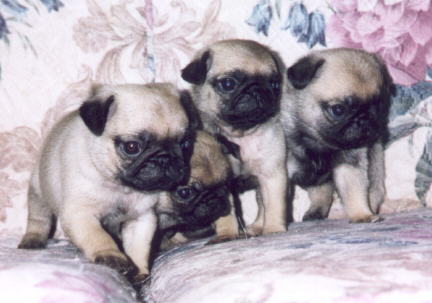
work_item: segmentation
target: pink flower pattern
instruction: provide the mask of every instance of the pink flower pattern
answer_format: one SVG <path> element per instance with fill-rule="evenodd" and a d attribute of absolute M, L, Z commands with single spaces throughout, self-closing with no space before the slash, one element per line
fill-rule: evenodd
<path fill-rule="evenodd" d="M 411 0 L 403 1 L 388 1 L 384 0 L 364 1 L 360 0 L 344 1 L 333 0 L 329 3 L 335 11 L 328 22 L 327 33 L 328 39 L 334 47 L 344 47 L 361 48 L 371 52 L 380 54 L 388 66 L 390 72 L 396 83 L 410 85 L 425 79 L 425 74 L 428 66 L 432 65 L 432 6 L 430 1 Z"/>

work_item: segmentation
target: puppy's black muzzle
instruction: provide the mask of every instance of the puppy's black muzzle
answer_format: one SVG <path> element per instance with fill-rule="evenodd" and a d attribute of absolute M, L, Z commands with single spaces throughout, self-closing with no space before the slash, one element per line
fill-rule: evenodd
<path fill-rule="evenodd" d="M 230 210 L 230 205 L 228 197 L 228 189 L 226 185 L 213 188 L 205 189 L 199 193 L 191 200 L 184 200 L 173 197 L 174 208 L 177 214 L 177 219 L 179 223 L 182 223 L 182 230 L 193 230 L 207 226 L 216 220 L 220 217 L 228 214 Z"/>
<path fill-rule="evenodd" d="M 251 84 L 242 90 L 240 93 L 233 97 L 231 102 L 226 111 L 222 112 L 222 119 L 224 120 L 236 129 L 246 130 L 266 122 L 278 112 L 278 100 L 271 89 L 271 88 L 266 85 L 260 84 Z"/>
<path fill-rule="evenodd" d="M 178 186 L 186 183 L 189 176 L 189 165 L 186 164 L 185 160 L 181 157 L 169 152 L 160 152 L 144 159 L 138 159 L 131 165 L 122 179 L 125 184 L 139 190 L 149 191 L 158 190 L 173 190 Z"/>
<path fill-rule="evenodd" d="M 327 141 L 341 148 L 345 149 L 360 148 L 374 143 L 383 135 L 386 125 L 379 120 L 378 109 L 375 105 L 364 109 L 361 108 L 345 122 L 338 125 L 334 128 L 331 135 L 327 135 Z"/>

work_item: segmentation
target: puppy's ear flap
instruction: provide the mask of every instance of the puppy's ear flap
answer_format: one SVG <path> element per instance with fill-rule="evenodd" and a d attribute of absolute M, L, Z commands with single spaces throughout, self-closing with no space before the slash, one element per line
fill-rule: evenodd
<path fill-rule="evenodd" d="M 186 81 L 192 84 L 199 85 L 204 83 L 211 64 L 211 56 L 210 51 L 205 51 L 201 57 L 189 63 L 186 67 L 182 69 L 181 73 L 181 77 Z"/>
<path fill-rule="evenodd" d="M 202 129 L 203 125 L 197 108 L 193 102 L 192 98 L 190 94 L 187 90 L 183 90 L 180 94 L 180 101 L 186 113 L 189 120 L 189 124 L 191 128 L 196 129 Z"/>
<path fill-rule="evenodd" d="M 79 113 L 85 124 L 89 128 L 91 132 L 97 136 L 102 135 L 106 124 L 109 112 L 110 107 L 114 101 L 114 96 L 112 95 L 104 101 L 98 100 L 97 99 L 93 100 L 85 101 L 79 109 Z"/>
<path fill-rule="evenodd" d="M 313 56 L 307 56 L 299 60 L 292 66 L 287 70 L 287 75 L 288 79 L 296 89 L 303 89 L 312 81 L 320 67 L 324 64 L 325 60 L 321 58 L 318 58 L 312 55 Z"/>

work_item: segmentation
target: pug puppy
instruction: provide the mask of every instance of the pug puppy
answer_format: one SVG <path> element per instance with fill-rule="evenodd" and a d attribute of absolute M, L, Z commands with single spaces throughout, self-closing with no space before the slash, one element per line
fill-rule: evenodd
<path fill-rule="evenodd" d="M 45 141 L 38 161 L 32 175 L 28 195 L 28 220 L 26 232 L 18 248 L 36 249 L 45 247 L 55 218 L 58 218 L 65 233 L 78 248 L 92 261 L 109 266 L 128 276 L 136 274 L 135 279 L 144 279 L 149 273 L 148 259 L 152 238 L 158 224 L 154 208 L 162 191 L 172 190 L 188 181 L 189 165 L 195 134 L 183 104 L 184 97 L 172 84 L 100 86 L 95 88 L 91 98 L 83 103 L 79 109 L 67 116 L 55 125 Z M 113 216 L 122 218 L 122 251 L 111 236 L 106 232 L 101 223 Z"/>
<path fill-rule="evenodd" d="M 282 120 L 289 148 L 288 169 L 291 181 L 307 190 L 311 203 L 309 210 L 304 215 L 303 220 L 323 219 L 327 217 L 333 200 L 333 194 L 336 190 L 345 206 L 347 214 L 351 222 L 372 222 L 381 219 L 377 215 L 385 196 L 383 143 L 387 135 L 387 123 L 390 99 L 393 89 L 392 80 L 385 66 L 377 56 L 360 50 L 341 48 L 314 52 L 300 59 L 287 70 L 287 84 L 282 105 Z"/>
<path fill-rule="evenodd" d="M 215 138 L 205 131 L 199 130 L 197 134 L 191 161 L 191 172 L 188 184 L 184 186 L 180 186 L 174 191 L 163 193 L 156 209 L 159 217 L 159 228 L 165 235 L 162 245 L 162 249 L 166 249 L 174 245 L 186 242 L 192 239 L 196 239 L 216 234 L 214 238 L 210 240 L 209 244 L 235 239 L 238 235 L 238 227 L 231 188 L 232 174 L 231 168 L 228 158 L 224 152 L 223 148 Z"/>
<path fill-rule="evenodd" d="M 224 136 L 231 142 L 239 146 L 239 155 L 240 161 L 232 161 L 234 175 L 255 176 L 259 185 L 257 189 L 258 214 L 255 220 L 247 229 L 248 234 L 253 236 L 258 235 L 286 231 L 286 204 L 285 200 L 287 192 L 286 150 L 283 130 L 279 121 L 282 75 L 282 66 L 277 54 L 268 48 L 256 42 L 248 40 L 224 40 L 215 43 L 199 51 L 193 60 L 183 69 L 181 74 L 183 79 L 192 84 L 192 91 L 193 99 L 201 115 L 205 129 L 215 135 L 219 134 Z"/>

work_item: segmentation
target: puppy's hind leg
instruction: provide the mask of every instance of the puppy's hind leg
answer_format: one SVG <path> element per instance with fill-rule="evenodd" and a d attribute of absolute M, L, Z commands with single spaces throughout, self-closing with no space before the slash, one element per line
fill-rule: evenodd
<path fill-rule="evenodd" d="M 368 164 L 369 188 L 369 200 L 371 209 L 374 214 L 378 214 L 381 204 L 384 202 L 386 194 L 385 183 L 385 163 L 383 147 L 382 143 L 379 142 L 369 149 L 368 154 L 368 158 L 369 160 Z"/>
<path fill-rule="evenodd" d="M 49 207 L 45 201 L 43 201 L 41 195 L 37 193 L 34 187 L 30 186 L 28 194 L 28 218 L 26 232 L 17 248 L 24 249 L 37 249 L 44 248 L 50 235 L 52 228 L 55 223 L 55 219 L 54 215 Z"/>
<path fill-rule="evenodd" d="M 333 201 L 333 197 L 334 187 L 332 182 L 328 182 L 317 186 L 307 187 L 307 191 L 310 201 L 310 206 L 308 210 L 303 217 L 303 221 L 321 220 L 327 218 Z"/>

